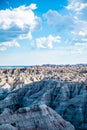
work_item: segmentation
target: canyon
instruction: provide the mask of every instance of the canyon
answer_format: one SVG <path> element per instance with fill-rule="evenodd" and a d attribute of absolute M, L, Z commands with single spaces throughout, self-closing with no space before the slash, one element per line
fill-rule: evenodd
<path fill-rule="evenodd" d="M 87 67 L 85 66 L 78 67 L 74 66 L 66 67 L 62 66 L 64 67 L 55 68 L 51 67 L 39 67 L 16 69 L 0 69 L 0 130 L 52 130 L 86 130 L 87 128 L 87 75 Z"/>

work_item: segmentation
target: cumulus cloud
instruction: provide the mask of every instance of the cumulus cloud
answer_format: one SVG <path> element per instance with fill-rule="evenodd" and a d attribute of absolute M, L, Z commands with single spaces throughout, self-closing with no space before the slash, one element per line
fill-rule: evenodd
<path fill-rule="evenodd" d="M 41 37 L 34 40 L 36 41 L 34 41 L 38 49 L 39 48 L 48 48 L 52 49 L 53 48 L 53 44 L 56 43 L 60 43 L 61 41 L 61 37 L 59 36 L 54 36 L 50 35 L 46 37 Z"/>
<path fill-rule="evenodd" d="M 69 12 L 75 16 L 76 16 L 80 19 L 85 20 L 87 20 L 87 12 L 86 14 L 87 10 L 87 1 L 85 0 L 68 0 L 69 3 L 68 4 L 66 7 L 66 8 Z"/>
<path fill-rule="evenodd" d="M 68 15 L 63 15 L 58 12 L 59 11 L 53 10 L 49 10 L 48 12 L 43 15 L 43 16 L 47 21 L 48 25 L 50 25 L 55 26 L 58 31 L 61 31 L 61 28 L 63 31 L 67 30 L 72 29 L 74 24 L 74 18 L 72 16 Z"/>
<path fill-rule="evenodd" d="M 61 14 L 62 13 L 55 10 L 50 10 L 42 16 L 46 19 L 48 25 L 51 27 L 52 25 L 55 29 L 55 31 L 57 31 L 59 35 L 61 35 L 62 42 L 66 44 L 67 41 L 67 45 L 75 45 L 75 43 L 80 42 L 78 43 L 83 43 L 83 41 L 86 45 L 87 43 L 82 39 L 87 39 L 87 16 L 86 12 L 87 2 L 84 0 L 68 0 L 68 4 L 64 9 L 65 13 Z"/>
<path fill-rule="evenodd" d="M 83 20 L 81 20 L 77 18 L 75 21 L 76 25 L 74 29 L 73 35 L 74 34 L 80 36 L 86 37 L 87 35 L 87 21 Z"/>
<path fill-rule="evenodd" d="M 36 29 L 40 27 L 41 19 L 35 15 L 33 10 L 34 10 L 37 8 L 36 4 L 32 4 L 28 6 L 26 6 L 24 5 L 17 8 L 12 9 L 0 10 L 0 42 L 5 42 L 2 44 L 7 43 L 12 43 L 11 40 L 12 42 L 14 38 L 16 40 L 23 39 L 32 39 L 32 32 Z"/>
<path fill-rule="evenodd" d="M 87 37 L 87 13 L 86 15 L 87 9 L 87 1 L 85 0 L 69 0 L 69 3 L 67 7 L 66 8 L 71 11 L 72 15 L 73 14 L 75 18 L 75 26 L 73 32 L 73 34 L 80 42 L 81 43 L 85 42 L 81 39 L 86 39 Z"/>
<path fill-rule="evenodd" d="M 38 19 L 38 17 L 33 14 L 35 13 L 31 10 L 33 10 L 37 8 L 36 5 L 37 4 L 31 4 L 30 6 L 26 6 L 24 5 L 17 8 L 15 8 L 11 10 L 12 9 L 1 10 L 0 13 L 0 29 L 6 30 L 14 26 L 19 27 L 17 28 L 23 29 L 27 27 L 27 25 L 29 29 L 32 30 L 36 27 Z"/>
<path fill-rule="evenodd" d="M 78 42 L 79 44 L 80 45 L 82 44 L 82 46 L 78 46 L 76 46 L 81 48 L 83 46 L 85 47 L 83 48 L 87 47 L 87 21 L 85 20 L 81 20 L 78 18 L 74 21 L 76 22 L 76 26 L 74 27 L 73 31 L 71 30 L 72 35 L 73 33 L 73 38 L 72 43 L 73 45 L 77 45 Z"/>
<path fill-rule="evenodd" d="M 86 8 L 87 7 L 87 3 L 84 2 L 84 0 L 69 0 L 69 4 L 66 8 L 69 10 L 72 10 L 78 13 L 79 12 Z"/>

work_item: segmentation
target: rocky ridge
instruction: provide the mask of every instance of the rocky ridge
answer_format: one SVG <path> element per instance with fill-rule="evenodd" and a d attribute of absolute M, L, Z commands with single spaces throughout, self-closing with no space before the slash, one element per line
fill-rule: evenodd
<path fill-rule="evenodd" d="M 0 117 L 1 118 L 0 123 L 3 124 L 10 124 L 10 126 L 16 128 L 11 130 L 17 130 L 15 129 L 20 130 L 74 130 L 74 128 L 70 123 L 65 121 L 63 118 L 50 108 L 45 105 L 33 105 L 31 108 L 27 107 L 21 108 L 13 114 L 8 114 L 6 115 L 5 113 L 5 117 L 2 113 Z"/>
<path fill-rule="evenodd" d="M 0 87 L 9 89 L 13 89 L 18 87 L 19 88 L 23 86 L 32 82 L 38 81 L 42 81 L 41 80 L 46 78 L 47 80 L 47 78 L 60 80 L 74 82 L 87 82 L 87 66 L 83 67 L 85 66 L 70 66 L 66 67 L 62 66 L 57 68 L 47 67 L 37 67 L 29 68 L 25 68 L 19 69 L 21 68 L 15 69 L 0 69 Z"/>
<path fill-rule="evenodd" d="M 6 97 L 0 100 L 0 124 L 10 124 L 10 125 L 15 123 L 17 128 L 20 130 L 22 130 L 22 128 L 27 129 L 27 128 L 24 127 L 28 127 L 28 129 L 28 130 L 35 129 L 35 121 L 36 123 L 38 119 L 39 120 L 39 126 L 36 126 L 39 128 L 40 126 L 41 130 L 42 130 L 41 126 L 42 126 L 40 123 L 46 124 L 46 125 L 50 123 L 53 127 L 52 130 L 57 130 L 61 128 L 61 130 L 63 129 L 61 125 L 61 127 L 57 125 L 57 126 L 54 127 L 54 123 L 55 125 L 57 120 L 58 121 L 61 122 L 61 118 L 63 122 L 63 119 L 57 114 L 59 114 L 66 120 L 70 122 L 74 125 L 77 130 L 86 130 L 87 128 L 87 118 L 86 120 L 87 112 L 87 83 L 74 83 L 63 81 L 59 81 L 55 79 L 46 79 L 38 82 L 34 82 L 21 88 L 7 92 Z M 64 130 L 71 129 L 71 130 L 74 129 L 72 125 L 68 123 L 68 124 L 70 128 L 64 128 Z M 55 114 L 60 118 L 56 119 Z M 45 129 L 50 129 L 47 125 Z M 36 113 L 37 117 L 33 117 L 35 116 L 34 112 Z M 44 118 L 43 114 L 46 114 L 46 117 Z M 31 118 L 31 122 L 29 125 L 28 121 L 30 121 Z M 22 123 L 17 124 L 18 121 Z M 6 115 L 8 116 L 9 114 L 9 118 L 6 117 Z M 24 113 L 25 114 L 20 114 L 20 113 Z M 24 125 L 24 126 L 21 125 L 25 124 Z M 33 109 L 33 113 L 32 111 Z M 28 112 L 29 110 L 29 114 Z M 27 113 L 27 117 L 26 115 Z M 33 126 L 32 124 L 33 122 Z"/>
<path fill-rule="evenodd" d="M 27 69 L 1 70 L 0 69 L 1 76 L 1 80 L 0 85 L 1 83 L 0 92 L 0 130 L 30 130 L 74 130 L 74 125 L 76 130 L 86 130 L 87 128 L 87 91 L 86 70 L 82 68 L 76 70 L 75 67 L 73 70 L 75 71 L 71 71 L 72 68 L 67 68 L 63 70 L 55 70 L 53 67 L 52 71 L 50 68 L 41 69 L 43 68 L 32 68 L 31 70 Z M 75 77 L 77 70 L 78 72 L 76 78 L 77 80 L 78 74 L 82 73 L 82 75 L 80 75 L 80 79 L 83 74 L 85 74 L 85 75 L 83 79 L 85 80 L 79 80 L 79 82 L 75 81 Z M 70 78 L 70 80 L 67 80 L 62 78 L 54 77 L 56 72 L 57 76 L 63 73 L 66 77 Z M 74 77 L 71 83 L 71 81 L 71 77 L 68 77 L 70 73 L 70 71 L 73 72 Z M 30 79 L 30 77 L 35 80 L 29 80 L 29 82 L 25 83 L 26 78 Z M 20 81 L 21 75 L 23 76 L 22 83 L 22 85 Z M 43 78 L 38 78 L 41 74 Z M 13 77 L 13 81 L 11 78 L 9 81 L 9 77 Z M 4 84 L 2 86 L 2 80 L 4 80 Z M 24 78 L 25 75 L 25 80 Z"/>

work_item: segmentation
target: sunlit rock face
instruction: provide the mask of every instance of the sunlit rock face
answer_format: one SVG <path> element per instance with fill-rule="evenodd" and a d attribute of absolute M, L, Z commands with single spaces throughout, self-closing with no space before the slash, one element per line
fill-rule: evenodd
<path fill-rule="evenodd" d="M 43 80 L 38 82 L 34 82 L 23 87 L 18 89 L 18 88 L 12 90 L 12 91 L 8 89 L 4 90 L 1 91 L 2 95 L 0 99 L 0 125 L 4 124 L 8 124 L 14 127 L 18 128 L 18 130 L 31 130 L 35 129 L 42 130 L 74 130 L 74 127 L 70 124 L 72 123 L 75 127 L 78 130 L 86 130 L 87 128 L 87 83 L 85 82 L 79 83 L 75 83 L 53 79 L 45 79 Z M 5 93 L 5 96 L 3 97 L 4 94 L 2 93 Z M 70 122 L 68 122 L 64 121 L 66 120 Z"/>
<path fill-rule="evenodd" d="M 21 68 L 23 69 L 18 68 L 12 69 L 0 69 L 0 88 L 6 88 L 10 90 L 11 90 L 23 87 L 23 86 L 33 82 L 40 81 L 47 78 L 60 80 L 74 82 L 87 82 L 87 66 L 72 66 L 74 65 L 70 66 L 62 66 L 57 68 L 57 67 L 55 64 L 53 67 L 49 66 L 50 67 L 43 66 L 35 67 L 35 66 L 31 68 Z"/>

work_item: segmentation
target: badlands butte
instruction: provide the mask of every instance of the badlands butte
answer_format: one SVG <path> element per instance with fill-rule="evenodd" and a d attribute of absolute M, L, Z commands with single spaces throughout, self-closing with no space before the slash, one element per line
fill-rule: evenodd
<path fill-rule="evenodd" d="M 25 68 L 19 69 L 21 68 L 11 69 L 0 69 L 0 130 L 87 130 L 87 66 L 82 65 L 60 66 L 53 66 L 46 65 L 42 66 L 34 66 L 30 68 Z"/>

